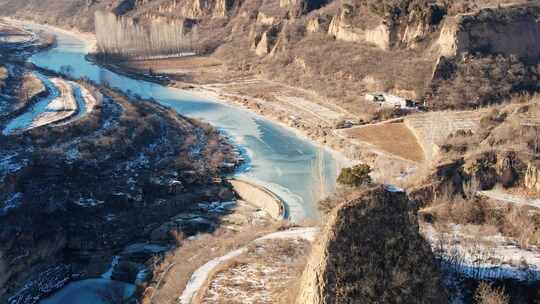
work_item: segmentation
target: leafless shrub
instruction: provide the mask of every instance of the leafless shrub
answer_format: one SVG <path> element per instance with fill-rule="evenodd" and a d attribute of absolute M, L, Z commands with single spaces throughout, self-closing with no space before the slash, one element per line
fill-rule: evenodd
<path fill-rule="evenodd" d="M 503 220 L 500 224 L 500 228 L 503 234 L 517 238 L 520 247 L 527 249 L 531 245 L 535 245 L 540 244 L 540 227 L 538 221 L 535 221 L 534 216 L 522 208 L 510 206 L 506 211 Z"/>
<path fill-rule="evenodd" d="M 505 294 L 504 289 L 499 288 L 495 288 L 488 284 L 482 281 L 477 289 L 474 298 L 477 304 L 506 304 L 510 303 L 509 296 Z"/>

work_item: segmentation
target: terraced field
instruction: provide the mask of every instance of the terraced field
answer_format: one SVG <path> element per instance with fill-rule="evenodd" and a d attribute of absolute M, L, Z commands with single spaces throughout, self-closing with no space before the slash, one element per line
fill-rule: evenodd
<path fill-rule="evenodd" d="M 449 135 L 457 131 L 462 130 L 476 132 L 480 126 L 480 120 L 484 112 L 482 111 L 461 111 L 457 112 L 435 112 L 412 115 L 404 119 L 405 125 L 410 129 L 422 147 L 427 161 L 434 159 L 438 153 L 440 144 L 447 139 Z"/>
<path fill-rule="evenodd" d="M 354 141 L 358 141 L 366 143 L 383 152 L 403 159 L 415 162 L 422 162 L 424 159 L 424 153 L 415 136 L 404 123 L 383 123 L 342 130 L 340 134 Z"/>

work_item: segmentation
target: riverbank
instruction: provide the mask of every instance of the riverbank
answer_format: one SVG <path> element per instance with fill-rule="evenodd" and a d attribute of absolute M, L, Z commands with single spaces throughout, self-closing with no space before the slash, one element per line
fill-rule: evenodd
<path fill-rule="evenodd" d="M 64 28 L 62 27 L 39 23 L 31 20 L 25 20 L 17 19 L 9 17 L 3 17 L 2 19 L 14 25 L 25 27 L 29 25 L 40 28 L 49 29 L 74 37 L 80 41 L 84 42 L 86 46 L 86 51 L 89 53 L 97 51 L 97 40 L 94 34 L 89 32 L 83 32 L 75 28 Z"/>
<path fill-rule="evenodd" d="M 243 200 L 265 211 L 273 218 L 278 221 L 287 219 L 288 215 L 286 204 L 284 200 L 267 188 L 257 185 L 250 181 L 237 179 L 231 179 L 230 182 L 237 195 Z"/>
<path fill-rule="evenodd" d="M 342 139 L 336 137 L 333 133 L 327 134 L 322 138 L 313 135 L 308 132 L 310 126 L 302 127 L 290 123 L 271 112 L 263 111 L 258 110 L 239 101 L 253 99 L 251 96 L 234 96 L 220 92 L 207 85 L 188 84 L 188 85 L 175 81 L 171 81 L 168 85 L 157 79 L 153 81 L 148 79 L 149 77 L 139 73 L 135 73 L 134 70 L 126 69 L 119 65 L 111 65 L 105 64 L 92 60 L 93 63 L 107 68 L 111 68 L 113 72 L 132 78 L 152 82 L 169 87 L 187 91 L 206 100 L 209 100 L 244 109 L 269 120 L 292 132 L 297 136 L 302 139 L 329 152 L 341 167 L 345 167 L 350 166 L 358 162 L 358 157 L 351 157 L 347 149 L 348 144 L 343 144 L 333 141 Z M 57 31 L 70 36 L 84 43 L 86 52 L 91 53 L 95 52 L 97 48 L 97 41 L 94 33 L 82 32 L 73 28 L 68 29 L 51 25 L 44 25 L 28 20 L 22 20 L 9 18 L 4 19 L 22 26 L 28 24 Z M 263 103 L 272 104 L 268 100 Z"/>
<path fill-rule="evenodd" d="M 345 131 L 353 129 L 341 129 L 342 123 L 354 125 L 358 118 L 342 108 L 309 91 L 268 80 L 254 75 L 231 71 L 214 58 L 202 56 L 188 56 L 155 60 L 143 60 L 121 61 L 113 63 L 101 62 L 103 66 L 123 75 L 138 79 L 147 80 L 165 85 L 161 79 L 166 79 L 167 87 L 186 91 L 205 100 L 210 100 L 246 110 L 271 121 L 292 132 L 297 136 L 332 154 L 341 167 L 349 167 L 360 162 L 369 164 L 373 168 L 375 180 L 382 183 L 396 184 L 401 187 L 409 186 L 411 180 L 419 179 L 415 175 L 424 164 L 422 152 L 414 159 L 405 158 L 401 155 L 415 154 L 410 151 L 402 151 L 401 142 L 393 140 L 389 144 L 384 133 L 374 132 L 366 139 L 354 133 L 346 136 Z M 416 139 L 412 137 L 412 145 L 405 147 L 418 146 Z M 404 127 L 402 131 L 409 133 L 408 127 Z M 372 124 L 364 124 L 360 127 L 369 126 Z"/>
<path fill-rule="evenodd" d="M 90 61 L 96 64 L 122 75 L 135 79 L 152 82 L 157 84 L 176 89 L 187 91 L 205 100 L 210 100 L 246 110 L 254 114 L 269 120 L 292 132 L 300 138 L 327 151 L 344 167 L 351 166 L 359 161 L 359 159 L 351 156 L 352 153 L 346 148 L 354 143 L 349 142 L 343 143 L 341 137 L 334 136 L 334 132 L 331 129 L 330 124 L 324 127 L 324 136 L 319 136 L 309 130 L 321 128 L 316 121 L 312 121 L 308 124 L 299 124 L 296 118 L 291 112 L 284 116 L 270 110 L 266 111 L 257 105 L 261 103 L 269 105 L 268 109 L 273 107 L 273 101 L 262 99 L 247 95 L 233 94 L 225 92 L 226 91 L 219 86 L 226 85 L 221 83 L 207 84 L 185 83 L 174 80 L 174 76 L 158 73 L 152 75 L 146 72 L 131 68 L 123 64 L 116 64 L 95 60 L 95 56 L 86 56 Z M 253 105 L 248 101 L 254 101 Z"/>

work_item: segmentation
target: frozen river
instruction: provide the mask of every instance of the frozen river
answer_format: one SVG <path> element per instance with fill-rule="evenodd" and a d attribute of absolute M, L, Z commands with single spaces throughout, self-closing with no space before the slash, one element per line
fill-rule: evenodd
<path fill-rule="evenodd" d="M 57 44 L 55 48 L 35 55 L 30 59 L 36 65 L 53 70 L 67 72 L 74 77 L 84 77 L 99 83 L 106 84 L 128 93 L 136 94 L 144 98 L 152 98 L 162 104 L 173 108 L 181 114 L 208 122 L 227 133 L 246 154 L 248 162 L 237 174 L 243 178 L 247 178 L 268 188 L 283 198 L 287 205 L 291 220 L 298 222 L 319 217 L 315 203 L 323 196 L 334 191 L 336 175 L 339 166 L 331 153 L 301 138 L 290 130 L 250 112 L 204 97 L 185 91 L 125 77 L 93 64 L 84 58 L 88 49 L 87 44 L 75 36 L 49 28 L 47 29 L 57 34 Z M 86 293 L 76 291 L 82 289 L 87 290 L 97 282 L 100 287 L 107 282 L 86 280 L 86 281 L 72 283 L 42 303 L 52 304 L 63 303 L 69 298 L 69 303 L 98 303 L 95 298 L 88 297 Z"/>

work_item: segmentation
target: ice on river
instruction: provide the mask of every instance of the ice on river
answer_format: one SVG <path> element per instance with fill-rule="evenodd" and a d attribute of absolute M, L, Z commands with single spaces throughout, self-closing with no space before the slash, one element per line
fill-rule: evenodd
<path fill-rule="evenodd" d="M 110 280 L 102 278 L 98 278 L 96 279 L 90 279 L 72 282 L 67 285 L 59 291 L 55 293 L 49 298 L 40 301 L 39 304 L 63 304 L 67 303 L 74 304 L 102 304 L 109 303 L 107 299 L 113 298 L 117 295 L 123 295 L 125 299 L 129 297 L 135 292 L 135 285 Z"/>
<path fill-rule="evenodd" d="M 48 108 L 52 101 L 56 99 L 60 96 L 60 92 L 50 79 L 44 75 L 38 73 L 34 74 L 40 79 L 47 88 L 50 94 L 45 98 L 42 99 L 32 106 L 28 111 L 17 117 L 11 120 L 6 126 L 2 132 L 5 136 L 13 133 L 19 130 L 23 130 L 31 125 L 34 120 L 40 115 L 44 113 Z"/>

